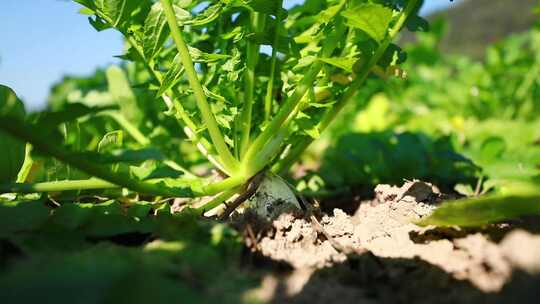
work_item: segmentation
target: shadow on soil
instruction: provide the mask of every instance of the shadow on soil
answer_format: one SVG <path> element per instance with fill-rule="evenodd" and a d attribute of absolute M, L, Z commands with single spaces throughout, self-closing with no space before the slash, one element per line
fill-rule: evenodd
<path fill-rule="evenodd" d="M 279 270 L 271 275 L 274 282 L 266 285 L 264 292 L 271 303 L 476 303 L 536 303 L 540 297 L 540 291 L 537 287 L 540 283 L 540 276 L 517 271 L 512 274 L 512 279 L 505 285 L 501 291 L 493 293 L 486 293 L 480 290 L 467 281 L 456 279 L 440 268 L 419 259 L 389 258 L 381 258 L 368 253 L 357 256 L 350 256 L 345 263 L 307 273 L 297 270 L 293 271 L 291 267 L 281 263 L 277 266 Z M 273 264 L 271 260 L 259 257 L 256 264 L 267 266 Z"/>

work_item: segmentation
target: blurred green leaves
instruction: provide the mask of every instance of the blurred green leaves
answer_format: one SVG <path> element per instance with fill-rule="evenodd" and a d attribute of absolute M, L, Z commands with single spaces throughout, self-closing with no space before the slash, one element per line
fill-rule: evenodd
<path fill-rule="evenodd" d="M 456 152 L 449 138 L 442 138 L 435 140 L 423 134 L 407 133 L 374 132 L 370 133 L 352 133 L 342 136 L 339 141 L 327 149 L 324 155 L 320 172 L 322 176 L 333 188 L 365 186 L 373 186 L 379 183 L 401 184 L 404 179 L 420 179 L 430 181 L 441 187 L 452 188 L 454 184 L 472 182 L 478 168 L 469 160 Z"/>
<path fill-rule="evenodd" d="M 0 183 L 11 182 L 16 180 L 19 171 L 23 164 L 25 157 L 25 143 L 17 140 L 10 135 L 0 131 L 0 150 L 2 154 L 0 158 Z M 12 90 L 6 86 L 0 85 L 0 117 L 14 117 L 20 119 L 24 119 L 25 115 L 24 107 L 22 102 Z"/>
<path fill-rule="evenodd" d="M 44 204 L 37 202 L 9 202 L 0 204 L 0 235 L 3 237 L 7 237 L 19 231 L 29 231 L 40 228 L 47 220 L 49 216 L 49 209 L 44 206 Z"/>
<path fill-rule="evenodd" d="M 3 264 L 7 259 L 19 261 L 0 271 L 0 283 L 4 287 L 0 299 L 1 303 L 32 303 L 36 301 L 67 303 L 107 303 L 128 301 L 132 303 L 211 302 L 240 303 L 244 290 L 255 287 L 258 278 L 247 276 L 235 267 L 240 258 L 241 243 L 235 231 L 224 225 L 200 221 L 194 213 L 186 212 L 181 215 L 171 215 L 168 205 L 143 202 L 129 203 L 110 201 L 99 203 L 67 203 L 55 208 L 48 208 L 40 200 L 16 203 L 0 204 L 0 249 Z"/>
<path fill-rule="evenodd" d="M 125 74 L 123 70 L 116 66 L 112 66 L 106 70 L 106 75 L 110 93 L 116 104 L 120 107 L 121 111 L 125 118 L 136 125 L 140 124 L 143 118 L 143 114 L 137 102 L 136 96 L 133 92 Z"/>

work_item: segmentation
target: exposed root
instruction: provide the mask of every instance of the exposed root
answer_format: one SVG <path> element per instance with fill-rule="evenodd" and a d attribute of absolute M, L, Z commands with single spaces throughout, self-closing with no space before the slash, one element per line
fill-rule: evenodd
<path fill-rule="evenodd" d="M 361 254 L 366 252 L 367 250 L 360 248 L 355 248 L 348 246 L 344 246 L 339 243 L 334 237 L 327 232 L 323 226 L 315 216 L 314 211 L 318 208 L 314 207 L 319 205 L 317 201 L 313 199 L 314 204 L 310 204 L 305 197 L 301 193 L 297 193 L 300 199 L 300 204 L 305 214 L 305 217 L 310 220 L 312 226 L 318 233 L 323 235 L 330 243 L 335 250 L 340 253 L 344 254 L 348 256 L 352 254 Z"/>
<path fill-rule="evenodd" d="M 249 182 L 246 190 L 237 197 L 234 201 L 229 204 L 226 204 L 226 208 L 223 213 L 220 217 L 221 220 L 225 220 L 243 203 L 255 194 L 264 179 L 267 170 L 263 170 L 253 177 Z"/>

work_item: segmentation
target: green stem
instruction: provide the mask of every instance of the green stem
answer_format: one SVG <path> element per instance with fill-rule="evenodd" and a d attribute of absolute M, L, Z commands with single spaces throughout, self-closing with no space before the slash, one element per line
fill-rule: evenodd
<path fill-rule="evenodd" d="M 210 184 L 202 187 L 202 192 L 206 195 L 215 195 L 220 193 L 240 186 L 246 183 L 250 178 L 242 175 L 238 175 L 236 176 L 230 177 L 219 182 Z"/>
<path fill-rule="evenodd" d="M 194 179 L 200 178 L 198 176 L 194 174 L 186 168 L 185 168 L 176 162 L 172 160 L 165 160 L 164 159 L 163 164 L 176 171 L 178 171 L 184 173 L 184 177 Z"/>
<path fill-rule="evenodd" d="M 281 9 L 276 16 L 276 24 L 274 42 L 272 46 L 272 51 L 271 68 L 267 88 L 267 93 L 265 99 L 265 122 L 268 122 L 272 113 L 272 105 L 274 93 L 273 94 L 274 88 L 274 80 L 276 72 L 277 62 L 277 58 L 280 30 L 280 26 L 283 18 Z M 283 0 L 278 0 L 280 8 L 281 8 L 283 4 Z"/>
<path fill-rule="evenodd" d="M 113 112 L 105 112 L 104 114 L 111 117 L 124 129 L 140 144 L 144 146 L 147 146 L 151 144 L 150 140 L 135 127 L 130 121 L 125 118 L 122 114 Z M 197 176 L 191 172 L 186 168 L 183 167 L 175 162 L 171 160 L 166 160 L 162 162 L 169 167 L 177 171 L 183 172 L 187 177 L 192 178 L 197 178 Z M 204 155 L 208 158 L 211 156 Z"/>
<path fill-rule="evenodd" d="M 245 158 L 245 164 L 249 165 L 249 164 L 257 154 L 264 146 L 279 130 L 288 118 L 306 93 L 311 87 L 322 67 L 322 63 L 316 62 L 309 70 L 302 80 L 300 81 L 291 97 L 289 97 L 276 116 L 272 120 L 261 134 L 257 138 L 247 151 Z"/>
<path fill-rule="evenodd" d="M 191 140 L 198 150 L 218 169 L 227 174 L 230 175 L 233 174 L 227 170 L 223 165 L 220 159 L 216 159 L 219 157 L 212 153 L 213 148 L 209 141 L 205 138 L 198 132 L 196 132 L 197 128 L 197 124 L 191 119 L 179 101 L 175 97 L 174 92 L 172 95 L 175 100 L 171 100 L 165 93 L 162 97 L 166 104 L 171 104 L 176 111 L 175 116 L 179 119 L 183 121 L 185 125 L 184 132 L 190 141 Z"/>
<path fill-rule="evenodd" d="M 253 107 L 255 95 L 254 97 L 256 74 L 256 68 L 259 56 L 260 45 L 252 41 L 248 41 L 247 45 L 246 68 L 244 78 L 244 101 L 239 121 L 240 141 L 236 143 L 239 147 L 238 155 L 241 160 L 249 145 L 251 131 Z M 265 26 L 265 15 L 257 12 L 250 12 L 251 28 L 251 32 L 255 34 L 262 32 Z"/>
<path fill-rule="evenodd" d="M 138 44 L 136 40 L 130 35 L 126 33 L 122 32 L 127 41 L 130 45 L 136 51 L 148 72 L 161 84 L 163 79 L 162 79 L 161 75 L 154 70 L 150 64 L 145 58 L 143 50 Z"/>
<path fill-rule="evenodd" d="M 103 189 L 109 189 L 120 188 L 120 187 L 112 183 L 95 178 L 84 180 L 70 180 L 47 182 L 31 184 L 22 183 L 8 184 L 0 184 L 0 193 L 29 193 L 52 192 L 75 191 Z"/>
<path fill-rule="evenodd" d="M 210 163 L 211 163 L 219 170 L 220 170 L 226 174 L 231 175 L 231 172 L 228 171 L 214 155 L 210 152 L 209 147 L 211 147 L 204 137 L 197 140 L 199 134 L 194 133 L 189 127 L 185 127 L 184 132 L 188 137 L 191 140 L 195 142 L 196 147 L 202 155 L 206 157 Z"/>
<path fill-rule="evenodd" d="M 203 214 L 219 206 L 232 197 L 240 191 L 240 188 L 236 187 L 238 188 L 233 188 L 225 191 L 221 193 L 216 196 L 211 200 L 205 204 L 195 209 L 198 211 Z"/>
<path fill-rule="evenodd" d="M 521 84 L 517 90 L 515 95 L 518 100 L 518 101 L 522 101 L 527 95 L 530 91 L 531 88 L 537 80 L 540 73 L 540 62 L 537 61 L 534 65 L 529 71 L 524 78 Z"/>
<path fill-rule="evenodd" d="M 135 127 L 130 121 L 125 118 L 122 114 L 114 112 L 105 112 L 104 115 L 106 115 L 114 119 L 120 126 L 122 128 L 141 145 L 146 146 L 150 145 L 150 140 Z"/>
<path fill-rule="evenodd" d="M 392 41 L 403 26 L 405 22 L 416 7 L 419 0 L 411 0 L 394 25 L 385 39 L 380 45 L 373 57 L 370 60 L 357 75 L 356 79 L 351 83 L 345 93 L 340 98 L 337 103 L 332 106 L 324 115 L 319 126 L 319 131 L 323 132 L 355 95 L 357 91 L 365 81 L 373 68 L 378 62 Z M 315 139 L 306 137 L 295 145 L 295 147 L 289 152 L 288 156 L 283 159 L 275 165 L 272 169 L 273 172 L 283 173 L 283 171 L 288 170 L 313 141 Z"/>
<path fill-rule="evenodd" d="M 34 164 L 34 160 L 31 153 L 32 149 L 32 145 L 27 143 L 25 147 L 25 156 L 23 164 L 20 170 L 19 171 L 17 178 L 17 183 L 24 183 L 27 179 L 31 171 Z"/>
<path fill-rule="evenodd" d="M 270 122 L 263 132 L 259 135 L 255 141 L 250 147 L 242 163 L 244 172 L 256 156 L 256 155 L 273 136 L 279 132 L 280 128 L 284 127 L 284 123 L 291 115 L 294 110 L 302 100 L 308 91 L 312 88 L 313 84 L 324 65 L 322 62 L 317 60 L 310 68 L 296 87 L 293 93 L 281 107 L 278 113 Z M 337 46 L 333 39 L 327 39 L 320 52 L 319 56 L 324 57 L 331 56 Z M 344 27 L 338 27 L 330 34 L 335 37 L 340 37 L 343 33 L 345 29 Z"/>
<path fill-rule="evenodd" d="M 281 148 L 285 139 L 286 139 L 289 134 L 289 123 L 286 127 L 279 129 L 277 134 L 267 143 L 261 151 L 256 154 L 256 156 L 249 164 L 246 168 L 245 171 L 248 176 L 253 176 L 264 168 L 275 158 L 279 156 Z"/>
<path fill-rule="evenodd" d="M 176 112 L 175 114 L 176 118 L 182 121 L 185 125 L 184 132 L 187 136 L 204 156 L 217 168 L 223 172 L 230 174 L 221 163 L 210 151 L 212 147 L 208 141 L 197 132 L 197 124 L 186 112 L 182 105 L 179 101 L 174 90 L 169 89 L 166 93 L 161 96 L 167 106 L 174 108 Z M 144 54 L 141 48 L 131 36 L 124 34 L 127 40 L 141 58 L 144 58 Z M 145 67 L 148 71 L 158 82 L 161 85 L 163 81 L 161 75 L 154 70 L 146 60 L 143 60 Z M 172 96 L 172 99 L 168 96 Z"/>
<path fill-rule="evenodd" d="M 226 144 L 213 113 L 208 102 L 202 86 L 200 82 L 187 46 L 183 39 L 183 35 L 178 26 L 175 14 L 170 0 L 161 0 L 163 7 L 172 36 L 177 48 L 191 87 L 194 93 L 197 104 L 210 135 L 212 142 L 216 148 L 216 150 L 222 161 L 225 168 L 231 172 L 238 172 L 238 162 L 233 156 Z"/>
<path fill-rule="evenodd" d="M 277 157 L 285 140 L 290 133 L 291 127 L 290 127 L 294 119 L 298 113 L 303 107 L 304 103 L 303 102 L 298 104 L 296 108 L 292 112 L 288 119 L 284 122 L 282 126 L 278 131 L 266 145 L 258 152 L 254 158 L 248 165 L 246 169 L 246 174 L 249 176 L 255 175 L 258 172 L 264 168 L 276 157 Z"/>
<path fill-rule="evenodd" d="M 2 117 L 0 120 L 0 129 L 21 140 L 28 142 L 37 150 L 54 157 L 61 161 L 93 176 L 113 184 L 127 188 L 137 192 L 148 194 L 174 197 L 181 195 L 176 189 L 146 183 L 134 180 L 127 176 L 122 174 L 113 172 L 106 168 L 94 165 L 83 156 L 71 153 L 64 148 L 51 142 L 48 138 L 48 134 L 43 133 L 42 130 L 34 126 L 29 125 L 18 119 L 10 117 Z"/>

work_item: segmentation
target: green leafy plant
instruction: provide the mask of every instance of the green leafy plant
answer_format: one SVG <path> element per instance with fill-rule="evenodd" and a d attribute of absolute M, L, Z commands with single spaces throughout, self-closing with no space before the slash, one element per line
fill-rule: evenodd
<path fill-rule="evenodd" d="M 404 52 L 392 42 L 401 29 L 424 30 L 427 23 L 416 15 L 423 1 L 311 0 L 287 10 L 281 1 L 237 0 L 195 1 L 181 1 L 75 0 L 84 6 L 81 12 L 88 15 L 91 25 L 99 31 L 115 29 L 124 35 L 127 45 L 126 53 L 120 57 L 132 64 L 126 70 L 114 66 L 105 72 L 112 104 L 87 103 L 73 112 L 75 104 L 69 104 L 67 108 L 31 119 L 33 123 L 26 122 L 16 115 L 2 111 L 0 128 L 9 135 L 30 143 L 33 150 L 51 156 L 92 177 L 88 179 L 33 183 L 3 184 L 3 192 L 45 192 L 71 190 L 126 188 L 142 194 L 181 197 L 216 196 L 201 209 L 212 209 L 243 190 L 254 176 L 262 172 L 285 173 L 302 153 L 329 125 L 358 92 L 372 72 L 391 73 L 405 58 Z M 170 133 L 183 138 L 199 151 L 219 174 L 218 180 L 194 173 L 167 157 L 139 150 L 117 151 L 123 144 L 124 132 L 140 147 L 153 147 L 152 129 L 168 125 L 167 130 L 180 129 L 186 134 Z M 112 122 L 121 129 L 106 134 L 97 144 L 75 135 L 75 139 L 58 127 L 74 124 L 80 129 L 80 118 L 94 119 L 93 129 Z M 158 168 L 139 164 L 150 159 L 160 161 L 177 174 L 157 174 Z M 98 153 L 73 147 L 92 146 Z M 23 168 L 36 164 L 28 157 Z M 270 46 L 271 52 L 261 52 L 262 45 Z M 135 76 L 130 74 L 130 69 L 136 70 Z M 170 125 L 171 116 L 176 124 Z"/>
<path fill-rule="evenodd" d="M 438 208 L 432 216 L 420 223 L 444 226 L 478 226 L 522 216 L 538 214 L 540 187 L 540 133 L 538 99 L 539 85 L 538 78 L 539 28 L 535 27 L 525 32 L 512 35 L 487 48 L 484 61 L 474 60 L 467 56 L 441 52 L 439 45 L 446 28 L 444 21 L 431 22 L 431 32 L 417 34 L 417 42 L 403 47 L 409 56 L 402 68 L 409 72 L 406 80 L 389 79 L 385 81 L 371 78 L 367 84 L 371 91 L 365 89 L 367 104 L 350 104 L 344 117 L 329 132 L 330 149 L 326 149 L 321 174 L 331 186 L 340 187 L 360 184 L 389 183 L 399 184 L 402 177 L 415 177 L 434 182 L 441 187 L 448 186 L 467 198 L 462 201 L 450 202 Z M 448 138 L 447 144 L 438 143 L 432 148 L 425 139 L 417 141 L 384 140 L 380 132 L 407 137 L 412 133 L 434 138 Z M 342 169 L 337 172 L 330 170 L 337 165 Z"/>

